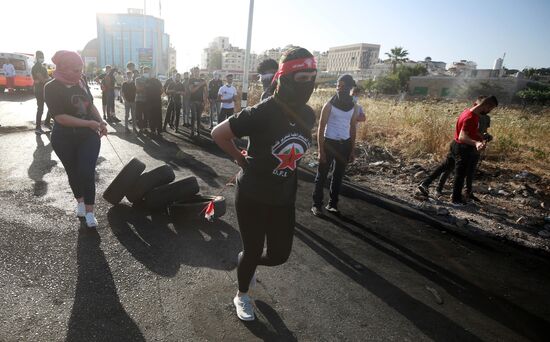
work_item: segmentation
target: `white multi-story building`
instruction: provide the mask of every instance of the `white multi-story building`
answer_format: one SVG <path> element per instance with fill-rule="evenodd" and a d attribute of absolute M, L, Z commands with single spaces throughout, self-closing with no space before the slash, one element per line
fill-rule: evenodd
<path fill-rule="evenodd" d="M 380 45 L 374 44 L 358 43 L 360 44 L 356 44 L 329 48 L 327 66 L 327 71 L 336 73 L 343 72 L 348 72 L 365 70 L 378 62 L 380 49 Z"/>
<path fill-rule="evenodd" d="M 168 50 L 168 70 L 175 69 L 177 69 L 177 65 L 176 61 L 177 59 L 177 55 L 176 51 L 174 47 L 170 46 Z"/>

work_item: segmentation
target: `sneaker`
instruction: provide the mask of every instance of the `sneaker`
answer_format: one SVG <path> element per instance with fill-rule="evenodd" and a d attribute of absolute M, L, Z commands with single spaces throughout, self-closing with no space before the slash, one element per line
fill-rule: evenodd
<path fill-rule="evenodd" d="M 463 207 L 467 205 L 467 203 L 461 200 L 459 201 L 452 201 L 451 204 L 453 207 Z"/>
<path fill-rule="evenodd" d="M 311 211 L 314 216 L 319 217 L 323 216 L 322 208 L 317 206 L 312 206 Z"/>
<path fill-rule="evenodd" d="M 327 211 L 333 214 L 338 214 L 340 213 L 336 206 L 331 206 L 333 205 L 328 204 L 325 208 Z"/>
<path fill-rule="evenodd" d="M 84 202 L 80 202 L 78 203 L 77 204 L 76 213 L 77 217 L 82 217 L 82 218 L 86 216 L 85 206 Z"/>
<path fill-rule="evenodd" d="M 40 135 L 40 134 L 44 134 L 45 132 L 40 128 L 36 128 L 35 130 L 35 134 Z"/>
<path fill-rule="evenodd" d="M 98 223 L 93 213 L 91 212 L 89 212 L 85 214 L 86 224 L 89 228 L 93 228 L 97 227 Z"/>
<path fill-rule="evenodd" d="M 254 311 L 252 303 L 252 299 L 246 294 L 240 296 L 236 295 L 233 300 L 238 318 L 244 321 L 251 321 L 255 319 Z"/>
<path fill-rule="evenodd" d="M 422 183 L 420 184 L 419 184 L 417 188 L 423 195 L 428 196 L 429 196 L 429 191 L 427 187 Z"/>
<path fill-rule="evenodd" d="M 471 200 L 475 202 L 479 203 L 482 201 L 472 193 L 466 193 L 466 201 L 470 201 Z"/>

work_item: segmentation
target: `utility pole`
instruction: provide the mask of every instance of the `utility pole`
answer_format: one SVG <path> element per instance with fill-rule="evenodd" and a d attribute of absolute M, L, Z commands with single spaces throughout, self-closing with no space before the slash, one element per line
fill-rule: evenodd
<path fill-rule="evenodd" d="M 241 108 L 247 107 L 248 83 L 249 73 L 250 57 L 251 39 L 253 18 L 254 0 L 250 0 L 248 25 L 247 42 L 245 56 L 244 66 L 243 83 L 241 104 Z"/>

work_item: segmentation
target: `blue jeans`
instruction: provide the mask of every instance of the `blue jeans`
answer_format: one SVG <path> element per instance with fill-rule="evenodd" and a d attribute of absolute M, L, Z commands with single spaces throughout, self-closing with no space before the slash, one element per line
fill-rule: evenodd
<path fill-rule="evenodd" d="M 84 202 L 87 206 L 95 204 L 95 168 L 101 144 L 99 135 L 88 128 L 80 128 L 64 127 L 55 122 L 51 137 L 51 144 L 53 149 L 61 161 L 66 171 L 71 189 L 75 198 L 84 197 Z"/>

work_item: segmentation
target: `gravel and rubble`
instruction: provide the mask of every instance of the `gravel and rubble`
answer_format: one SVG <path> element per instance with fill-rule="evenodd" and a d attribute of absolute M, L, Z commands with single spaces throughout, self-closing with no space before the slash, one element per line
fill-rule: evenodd
<path fill-rule="evenodd" d="M 431 185 L 429 198 L 423 195 L 417 190 L 418 183 L 439 164 L 433 157 L 407 160 L 382 147 L 359 142 L 356 147 L 356 161 L 348 165 L 345 179 L 395 201 L 409 205 L 443 221 L 480 234 L 511 242 L 541 251 L 550 252 L 550 180 L 528 171 L 519 172 L 498 167 L 482 160 L 474 181 L 474 191 L 480 202 L 471 202 L 465 207 L 456 208 L 451 205 L 450 199 L 453 174 L 449 178 L 441 196 L 436 196 L 435 185 Z M 305 165 L 314 172 L 318 164 L 317 152 L 313 149 L 305 157 Z"/>

